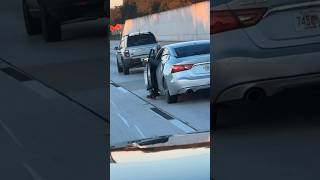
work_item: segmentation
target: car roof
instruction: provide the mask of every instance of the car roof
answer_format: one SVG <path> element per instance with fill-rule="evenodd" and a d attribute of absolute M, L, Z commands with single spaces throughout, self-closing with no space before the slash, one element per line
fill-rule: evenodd
<path fill-rule="evenodd" d="M 163 46 L 165 48 L 174 49 L 174 48 L 187 46 L 201 44 L 206 44 L 210 43 L 210 40 L 198 40 L 196 41 L 189 41 L 176 43 L 170 44 Z"/>

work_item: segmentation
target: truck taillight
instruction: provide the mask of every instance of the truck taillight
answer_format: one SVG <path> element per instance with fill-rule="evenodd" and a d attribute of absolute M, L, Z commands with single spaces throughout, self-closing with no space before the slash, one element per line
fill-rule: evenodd
<path fill-rule="evenodd" d="M 183 71 L 191 69 L 193 66 L 193 64 L 176 64 L 178 65 L 173 65 L 171 71 L 171 73 L 174 73 Z"/>
<path fill-rule="evenodd" d="M 254 8 L 256 9 L 252 9 L 230 10 L 212 10 L 210 13 L 210 33 L 213 34 L 231 30 L 246 27 L 252 26 L 258 23 L 263 17 L 267 10 L 266 8 Z"/>
<path fill-rule="evenodd" d="M 125 50 L 124 53 L 125 57 L 130 57 L 130 53 L 129 50 Z"/>

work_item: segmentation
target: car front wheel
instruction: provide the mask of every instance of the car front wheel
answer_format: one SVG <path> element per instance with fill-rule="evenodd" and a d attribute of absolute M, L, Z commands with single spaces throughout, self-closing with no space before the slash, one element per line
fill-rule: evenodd
<path fill-rule="evenodd" d="M 164 79 L 164 83 L 163 85 L 164 89 L 164 93 L 166 101 L 168 104 L 176 103 L 178 100 L 178 96 L 176 95 L 170 95 L 170 93 L 167 85 Z"/>
<path fill-rule="evenodd" d="M 122 62 L 123 67 L 123 71 L 125 75 L 128 75 L 129 73 L 129 69 L 128 65 L 125 65 L 125 62 Z"/>
<path fill-rule="evenodd" d="M 118 59 L 117 60 L 117 65 L 118 73 L 122 73 L 123 71 L 123 67 L 120 66 Z"/>

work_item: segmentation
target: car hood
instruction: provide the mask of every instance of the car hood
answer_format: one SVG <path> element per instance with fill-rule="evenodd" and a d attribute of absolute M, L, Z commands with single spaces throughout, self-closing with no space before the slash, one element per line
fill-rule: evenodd
<path fill-rule="evenodd" d="M 129 151 L 125 151 L 112 153 L 112 159 L 117 163 L 110 163 L 110 179 L 115 180 L 137 179 L 142 180 L 146 179 L 147 180 L 161 180 L 165 179 L 184 180 L 188 179 L 203 180 L 210 180 L 210 148 L 205 147 L 196 148 L 180 149 L 163 151 L 157 152 Z"/>

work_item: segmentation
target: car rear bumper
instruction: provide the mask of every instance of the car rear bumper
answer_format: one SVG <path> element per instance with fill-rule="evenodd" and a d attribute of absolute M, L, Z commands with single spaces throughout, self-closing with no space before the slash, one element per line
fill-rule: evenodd
<path fill-rule="evenodd" d="M 147 57 L 143 56 L 138 56 L 140 57 L 136 57 L 125 59 L 124 58 L 124 63 L 131 68 L 132 67 L 143 67 L 145 64 L 143 60 L 143 59 Z"/>
<path fill-rule="evenodd" d="M 214 87 L 212 90 L 213 103 L 217 103 L 241 99 L 243 98 L 248 90 L 252 88 L 262 88 L 267 96 L 271 96 L 279 92 L 288 88 L 297 87 L 308 85 L 316 84 L 320 83 L 320 52 L 311 53 L 287 56 L 283 56 L 268 58 L 257 58 L 241 57 L 220 59 L 213 62 L 214 73 L 213 77 Z"/>
<path fill-rule="evenodd" d="M 174 79 L 174 78 L 167 82 L 170 94 L 172 95 L 183 94 L 191 92 L 196 92 L 203 89 L 209 89 L 210 87 L 210 76 L 208 76 L 204 78 L 194 79 Z"/>

